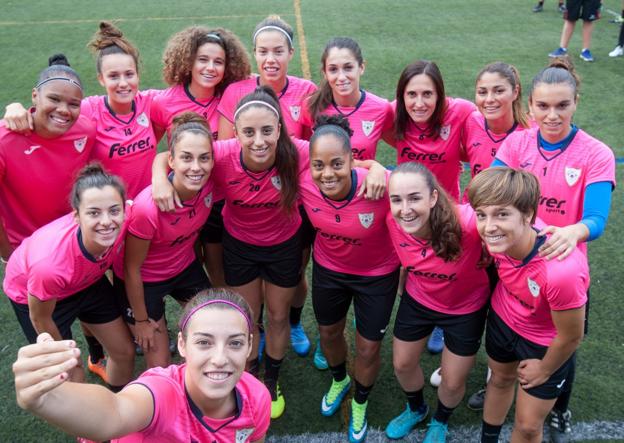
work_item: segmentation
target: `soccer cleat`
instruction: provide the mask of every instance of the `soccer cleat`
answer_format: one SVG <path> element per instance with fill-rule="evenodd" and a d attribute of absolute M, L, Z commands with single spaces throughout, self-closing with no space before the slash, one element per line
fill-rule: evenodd
<path fill-rule="evenodd" d="M 307 355 L 310 349 L 311 345 L 309 340 L 300 322 L 295 325 L 291 325 L 291 330 L 290 334 L 291 344 L 293 349 L 297 355 L 303 357 Z"/>
<path fill-rule="evenodd" d="M 624 23 L 624 17 L 622 16 L 618 16 L 609 22 L 612 23 L 619 24 Z"/>
<path fill-rule="evenodd" d="M 563 14 L 567 10 L 565 4 L 561 3 L 558 7 L 558 11 Z"/>
<path fill-rule="evenodd" d="M 624 55 L 624 47 L 619 45 L 615 47 L 614 50 L 609 53 L 609 57 L 619 57 Z"/>
<path fill-rule="evenodd" d="M 428 405 L 422 405 L 419 411 L 411 411 L 408 403 L 405 410 L 398 416 L 391 420 L 386 429 L 386 436 L 391 439 L 400 439 L 406 437 L 416 425 L 424 420 L 428 414 L 429 410 Z"/>
<path fill-rule="evenodd" d="M 353 400 L 351 402 L 351 411 L 349 423 L 349 443 L 359 443 L 364 441 L 366 437 L 368 429 L 366 416 L 366 412 L 368 401 L 361 405 Z"/>
<path fill-rule="evenodd" d="M 347 375 L 344 380 L 338 382 L 332 379 L 332 383 L 328 392 L 323 396 L 321 404 L 321 414 L 324 416 L 332 416 L 338 409 L 343 399 L 349 391 L 351 384 L 351 378 Z"/>
<path fill-rule="evenodd" d="M 108 381 L 106 370 L 106 359 L 104 358 L 95 363 L 92 363 L 91 356 L 88 356 L 88 370 L 102 379 L 106 384 Z"/>
<path fill-rule="evenodd" d="M 569 443 L 571 440 L 571 411 L 569 410 L 562 412 L 553 409 L 550 413 L 550 442 L 555 443 Z"/>
<path fill-rule="evenodd" d="M 320 370 L 324 370 L 328 369 L 328 363 L 322 351 L 321 345 L 320 344 L 320 340 L 317 340 L 315 352 L 314 354 L 313 363 L 316 369 Z"/>
<path fill-rule="evenodd" d="M 594 60 L 594 58 L 589 49 L 584 49 L 580 54 L 580 58 L 585 61 L 588 62 L 593 62 Z"/>
<path fill-rule="evenodd" d="M 430 423 L 428 425 L 428 429 L 424 438 L 423 443 L 446 443 L 446 436 L 448 433 L 448 424 L 440 422 L 432 418 Z"/>
<path fill-rule="evenodd" d="M 258 361 L 259 365 L 261 363 L 263 359 L 266 342 L 265 339 L 265 333 L 263 329 L 260 329 L 259 333 L 260 335 L 258 351 Z"/>
<path fill-rule="evenodd" d="M 567 56 L 568 52 L 566 48 L 565 48 L 560 47 L 555 50 L 549 53 L 548 56 L 551 58 L 562 57 Z"/>
<path fill-rule="evenodd" d="M 467 404 L 468 408 L 472 410 L 478 411 L 483 410 L 484 406 L 485 397 L 486 389 L 480 389 L 469 397 Z"/>
<path fill-rule="evenodd" d="M 442 380 L 441 373 L 441 368 L 439 367 L 432 373 L 430 379 L 430 383 L 432 387 L 436 388 L 440 386 Z"/>
<path fill-rule="evenodd" d="M 427 348 L 429 352 L 433 354 L 437 354 L 441 353 L 444 347 L 444 337 L 443 330 L 436 326 L 433 331 L 428 340 L 427 344 Z"/>
<path fill-rule="evenodd" d="M 532 12 L 537 13 L 542 12 L 543 10 L 543 5 L 539 3 L 532 8 Z"/>
<path fill-rule="evenodd" d="M 281 417 L 284 412 L 285 408 L 285 399 L 281 391 L 279 384 L 277 384 L 276 388 L 275 397 L 276 397 L 274 401 L 272 397 L 271 406 L 271 419 L 276 419 Z"/>

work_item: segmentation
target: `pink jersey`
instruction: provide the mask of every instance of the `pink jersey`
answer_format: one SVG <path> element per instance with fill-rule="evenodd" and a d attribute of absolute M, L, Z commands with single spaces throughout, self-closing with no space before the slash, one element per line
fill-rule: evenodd
<path fill-rule="evenodd" d="M 113 246 L 108 250 L 104 256 L 96 260 L 84 247 L 79 227 L 72 212 L 37 230 L 14 251 L 7 266 L 4 282 L 4 291 L 10 299 L 19 304 L 28 304 L 28 293 L 42 301 L 55 300 L 59 301 L 73 295 L 90 286 L 100 279 L 122 249 L 125 225 Z"/>
<path fill-rule="evenodd" d="M 548 260 L 536 254 L 527 262 L 516 260 L 504 254 L 493 254 L 500 279 L 492 297 L 492 308 L 511 329 L 528 340 L 543 346 L 549 346 L 557 332 L 552 320 L 551 311 L 568 310 L 582 307 L 586 302 L 590 280 L 587 259 L 580 250 L 574 250 L 572 254 L 563 260 Z"/>
<path fill-rule="evenodd" d="M 353 157 L 359 160 L 375 159 L 377 145 L 383 133 L 392 129 L 394 114 L 392 107 L 388 101 L 362 89 L 360 102 L 354 107 L 343 107 L 332 104 L 320 114 L 325 115 L 344 115 L 349 121 L 350 127 L 353 131 L 351 138 Z M 301 111 L 301 123 L 311 130 L 315 125 L 309 110 L 309 99 L 307 99 Z"/>
<path fill-rule="evenodd" d="M 288 215 L 280 208 L 281 181 L 274 167 L 262 172 L 252 172 L 242 164 L 242 151 L 237 139 L 215 141 L 214 151 L 215 166 L 211 175 L 225 199 L 225 205 L 222 213 L 225 228 L 229 234 L 241 241 L 258 246 L 272 246 L 283 242 L 294 236 L 301 224 L 301 218 L 296 208 Z M 295 143 L 299 153 L 299 175 L 307 170 L 309 161 L 308 142 L 296 139 Z"/>
<path fill-rule="evenodd" d="M 313 82 L 297 77 L 291 76 L 287 76 L 287 83 L 285 87 L 278 95 L 283 118 L 289 133 L 293 137 L 302 138 L 303 128 L 301 117 L 303 103 L 304 99 L 316 90 L 316 86 Z M 245 96 L 252 92 L 259 84 L 259 77 L 255 76 L 254 77 L 236 82 L 229 85 L 224 92 L 218 107 L 218 112 L 222 115 L 229 121 L 233 123 L 235 111 L 240 100 Z"/>
<path fill-rule="evenodd" d="M 582 219 L 585 190 L 588 185 L 599 182 L 611 182 L 615 187 L 615 164 L 614 155 L 610 148 L 580 129 L 566 149 L 550 152 L 538 147 L 538 127 L 529 130 L 511 134 L 503 144 L 495 157 L 510 167 L 524 169 L 535 174 L 540 182 L 541 192 L 537 215 L 547 224 L 557 226 L 565 226 L 577 223 Z M 582 243 L 578 246 L 586 252 L 586 244 Z"/>
<path fill-rule="evenodd" d="M 151 116 L 152 102 L 156 91 L 140 91 L 135 97 L 133 112 L 127 115 L 117 115 L 108 107 L 106 96 L 94 96 L 85 98 L 82 103 L 81 113 L 95 121 L 97 130 L 97 138 L 92 157 L 102 163 L 107 171 L 122 178 L 126 185 L 128 197 L 132 199 L 142 190 L 151 183 L 151 169 L 152 163 L 157 153 L 157 142 L 151 122 Z"/>
<path fill-rule="evenodd" d="M 462 169 L 460 160 L 462 135 L 467 119 L 476 108 L 474 104 L 464 99 L 452 98 L 446 98 L 446 110 L 439 136 L 436 140 L 426 136 L 426 132 L 418 128 L 410 118 L 402 140 L 394 140 L 392 145 L 397 151 L 397 164 L 412 161 L 421 163 L 431 170 L 445 190 L 458 202 L 459 196 L 459 179 Z"/>
<path fill-rule="evenodd" d="M 183 207 L 170 212 L 160 211 L 152 198 L 152 186 L 148 186 L 138 195 L 134 201 L 132 213 L 127 222 L 128 226 L 128 233 L 141 239 L 150 241 L 148 253 L 141 267 L 141 277 L 144 282 L 159 282 L 175 277 L 185 269 L 196 259 L 194 245 L 201 229 L 209 216 L 213 202 L 213 184 L 210 179 L 199 193 L 191 200 L 183 202 Z M 114 263 L 114 273 L 123 280 L 124 274 L 123 262 L 124 258 L 122 253 Z"/>
<path fill-rule="evenodd" d="M 384 217 L 389 213 L 389 203 L 388 199 L 370 200 L 355 195 L 360 184 L 365 180 L 368 170 L 357 168 L 352 173 L 354 194 L 344 201 L 334 201 L 324 197 L 309 174 L 302 179 L 301 188 L 301 199 L 310 220 L 316 231 L 314 246 L 314 260 L 327 269 L 343 273 L 366 276 L 379 276 L 391 273 L 399 267 L 399 262 L 391 242 Z"/>
<path fill-rule="evenodd" d="M 120 443 L 158 443 L 162 442 L 173 443 L 242 443 L 260 440 L 267 432 L 270 422 L 270 395 L 265 385 L 248 373 L 244 372 L 234 388 L 237 410 L 234 416 L 223 419 L 214 419 L 202 415 L 201 411 L 187 393 L 184 378 L 186 364 L 162 368 L 158 367 L 147 370 L 133 383 L 145 386 L 152 393 L 154 404 L 153 417 L 149 425 L 143 430 L 112 441 Z"/>
<path fill-rule="evenodd" d="M 63 136 L 52 139 L 45 139 L 33 134 L 26 136 L 11 131 L 6 128 L 4 120 L 0 121 L 0 222 L 4 222 L 4 227 L 11 245 L 16 247 L 36 230 L 46 224 L 62 216 L 70 211 L 69 197 L 74 180 L 79 170 L 87 164 L 95 141 L 95 128 L 92 122 L 81 115 L 71 128 Z"/>
<path fill-rule="evenodd" d="M 475 213 L 469 205 L 459 205 L 457 209 L 462 228 L 461 255 L 457 261 L 447 262 L 435 255 L 430 242 L 405 233 L 389 213 L 386 219 L 392 240 L 402 265 L 408 273 L 406 290 L 417 302 L 433 310 L 447 314 L 458 315 L 472 313 L 483 307 L 487 302 L 490 294 L 488 277 L 485 270 L 477 266 L 482 254 L 482 243 L 476 228 L 476 220 Z"/>
<path fill-rule="evenodd" d="M 174 117 L 184 112 L 190 111 L 195 112 L 201 115 L 205 118 L 209 125 L 215 140 L 217 139 L 218 133 L 219 113 L 216 111 L 220 101 L 220 97 L 214 96 L 204 100 L 195 98 L 191 93 L 187 85 L 176 85 L 166 89 L 156 96 L 154 99 L 151 117 L 153 123 L 158 126 L 165 129 L 169 135 Z"/>
<path fill-rule="evenodd" d="M 496 134 L 491 131 L 486 130 L 486 122 L 484 116 L 478 111 L 474 111 L 466 121 L 462 138 L 462 145 L 463 149 L 462 156 L 462 160 L 470 163 L 471 178 L 490 166 L 494 159 L 498 150 L 509 134 Z M 527 129 L 518 124 L 512 132 L 520 132 Z"/>

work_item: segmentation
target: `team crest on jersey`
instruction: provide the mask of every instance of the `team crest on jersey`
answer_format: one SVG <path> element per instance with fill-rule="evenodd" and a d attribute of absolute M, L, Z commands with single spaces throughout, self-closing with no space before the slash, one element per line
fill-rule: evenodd
<path fill-rule="evenodd" d="M 579 179 L 581 175 L 581 169 L 573 168 L 565 166 L 565 179 L 567 183 L 569 186 L 573 186 Z"/>
<path fill-rule="evenodd" d="M 372 132 L 374 128 L 375 124 L 375 121 L 366 121 L 362 120 L 361 124 L 363 133 L 368 137 Z"/>
<path fill-rule="evenodd" d="M 358 215 L 360 222 L 364 228 L 368 229 L 372 224 L 374 220 L 374 213 L 365 213 L 363 214 L 358 214 Z"/>
<path fill-rule="evenodd" d="M 540 287 L 536 282 L 529 278 L 527 278 L 527 282 L 529 290 L 533 297 L 537 298 L 539 295 L 540 291 Z"/>
<path fill-rule="evenodd" d="M 74 141 L 74 146 L 76 150 L 80 153 L 83 151 L 86 145 L 87 139 L 86 135 L 85 137 L 75 140 Z"/>
<path fill-rule="evenodd" d="M 149 125 L 149 120 L 144 112 L 137 117 L 137 123 L 142 126 L 144 127 L 148 127 Z"/>
<path fill-rule="evenodd" d="M 271 177 L 271 181 L 274 187 L 279 191 L 281 190 L 281 180 L 279 176 L 273 176 L 275 177 Z"/>
<path fill-rule="evenodd" d="M 293 119 L 293 120 L 298 121 L 299 117 L 300 117 L 301 107 L 299 106 L 289 106 L 290 112 Z"/>
<path fill-rule="evenodd" d="M 213 194 L 211 192 L 209 195 L 204 198 L 204 203 L 206 207 L 210 207 L 212 203 Z"/>
<path fill-rule="evenodd" d="M 243 443 L 247 441 L 247 440 L 251 435 L 255 429 L 256 428 L 248 428 L 246 429 L 242 429 L 236 430 L 235 441 L 237 443 Z"/>
<path fill-rule="evenodd" d="M 448 126 L 442 126 L 440 129 L 440 136 L 443 140 L 447 140 L 449 138 L 451 131 L 451 125 L 446 125 Z"/>

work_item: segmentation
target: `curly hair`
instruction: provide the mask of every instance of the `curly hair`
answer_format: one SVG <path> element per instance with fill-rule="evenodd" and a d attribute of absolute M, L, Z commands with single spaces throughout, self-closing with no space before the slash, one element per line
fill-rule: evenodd
<path fill-rule="evenodd" d="M 248 78 L 251 73 L 251 64 L 245 48 L 238 37 L 229 30 L 222 28 L 209 28 L 201 26 L 191 26 L 175 34 L 169 39 L 163 55 L 163 80 L 171 86 L 190 83 L 192 79 L 192 69 L 198 49 L 206 43 L 216 43 L 224 49 L 226 56 L 226 66 L 223 80 L 216 86 L 215 95 L 220 95 L 229 84 Z"/>

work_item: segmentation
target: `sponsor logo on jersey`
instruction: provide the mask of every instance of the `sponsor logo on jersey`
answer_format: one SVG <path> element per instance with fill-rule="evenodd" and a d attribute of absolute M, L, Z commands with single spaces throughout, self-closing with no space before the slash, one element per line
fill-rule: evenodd
<path fill-rule="evenodd" d="M 347 237 L 342 235 L 336 234 L 332 234 L 325 232 L 318 228 L 315 228 L 317 234 L 326 239 L 331 240 L 341 241 L 345 243 L 345 244 L 357 246 L 362 246 L 361 239 Z"/>
<path fill-rule="evenodd" d="M 451 125 L 445 125 L 447 126 L 442 126 L 440 129 L 440 136 L 443 140 L 447 140 L 449 138 L 451 131 Z"/>
<path fill-rule="evenodd" d="M 241 183 L 240 181 L 236 180 L 232 180 L 228 182 L 228 185 L 236 185 Z"/>
<path fill-rule="evenodd" d="M 401 157 L 407 158 L 407 160 L 412 161 L 426 162 L 433 163 L 445 163 L 446 161 L 444 157 L 446 153 L 431 153 L 413 152 L 410 147 L 404 147 L 401 151 Z"/>
<path fill-rule="evenodd" d="M 113 130 L 114 129 L 116 128 L 114 126 L 110 126 L 105 128 L 104 129 L 105 132 L 109 132 Z"/>
<path fill-rule="evenodd" d="M 82 153 L 86 145 L 87 139 L 86 135 L 85 137 L 75 140 L 74 141 L 74 146 L 76 150 L 80 153 Z"/>
<path fill-rule="evenodd" d="M 242 208 L 256 209 L 261 208 L 275 208 L 279 206 L 279 202 L 270 202 L 250 203 L 246 203 L 242 200 L 235 200 L 231 203 L 235 206 L 239 206 Z"/>
<path fill-rule="evenodd" d="M 271 177 L 271 182 L 274 187 L 279 191 L 281 190 L 281 180 L 279 176 L 275 176 Z"/>
<path fill-rule="evenodd" d="M 113 158 L 114 155 L 121 156 L 149 150 L 154 149 L 154 146 L 151 142 L 151 137 L 149 136 L 144 139 L 134 142 L 124 146 L 120 143 L 115 143 L 110 147 L 109 154 L 109 158 Z"/>
<path fill-rule="evenodd" d="M 565 214 L 565 208 L 566 200 L 558 200 L 557 198 L 545 196 L 541 196 L 539 201 L 539 205 L 545 207 L 545 211 L 551 213 L 559 213 L 563 215 Z"/>
<path fill-rule="evenodd" d="M 27 155 L 31 155 L 33 152 L 42 147 L 41 145 L 33 145 L 35 146 L 31 146 L 28 150 L 22 151 Z"/>
<path fill-rule="evenodd" d="M 149 125 L 150 123 L 148 118 L 144 112 L 137 117 L 137 123 L 142 126 L 145 127 L 149 127 Z"/>
<path fill-rule="evenodd" d="M 426 278 L 434 280 L 455 281 L 457 280 L 456 273 L 451 274 L 447 274 L 435 272 L 426 271 L 424 272 L 416 269 L 412 266 L 408 266 L 406 269 L 407 272 L 410 272 L 417 276 Z"/>
<path fill-rule="evenodd" d="M 566 183 L 570 186 L 572 186 L 576 184 L 579 179 L 581 175 L 582 170 L 580 169 L 565 166 L 565 177 Z"/>
<path fill-rule="evenodd" d="M 294 121 L 298 121 L 300 116 L 301 108 L 300 106 L 289 106 L 290 113 Z"/>
<path fill-rule="evenodd" d="M 476 142 L 472 144 L 472 147 L 475 148 L 481 146 L 481 143 L 480 142 Z"/>
<path fill-rule="evenodd" d="M 242 429 L 236 430 L 235 439 L 235 443 L 243 443 L 247 441 L 247 440 L 252 434 L 255 428 L 245 428 L 247 429 Z"/>
<path fill-rule="evenodd" d="M 533 297 L 537 298 L 539 296 L 540 290 L 540 286 L 534 281 L 530 278 L 527 278 L 527 283 L 529 290 Z"/>
<path fill-rule="evenodd" d="M 367 229 L 371 226 L 374 220 L 374 213 L 369 213 L 359 214 L 358 212 L 358 217 L 362 226 Z"/>
<path fill-rule="evenodd" d="M 314 208 L 313 207 L 312 212 L 316 213 L 321 211 L 321 209 L 319 208 Z"/>
<path fill-rule="evenodd" d="M 402 242 L 404 243 L 400 243 L 399 246 L 405 248 L 405 247 L 409 247 L 411 245 L 408 243 Z"/>
<path fill-rule="evenodd" d="M 206 207 L 210 207 L 212 203 L 213 195 L 211 192 L 209 195 L 204 198 L 204 203 Z"/>
<path fill-rule="evenodd" d="M 525 162 L 519 164 L 520 168 L 526 168 L 532 164 L 530 161 Z"/>
<path fill-rule="evenodd" d="M 368 121 L 362 120 L 361 124 L 363 133 L 368 137 L 369 137 L 373 130 L 375 125 L 375 121 Z"/>

